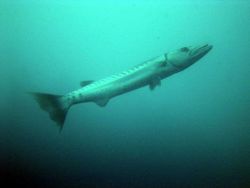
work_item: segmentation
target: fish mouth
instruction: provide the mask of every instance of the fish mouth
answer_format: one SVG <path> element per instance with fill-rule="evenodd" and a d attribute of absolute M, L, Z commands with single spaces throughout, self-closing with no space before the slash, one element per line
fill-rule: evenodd
<path fill-rule="evenodd" d="M 190 55 L 191 55 L 193 60 L 196 61 L 197 61 L 207 54 L 213 47 L 213 46 L 209 44 L 204 44 L 206 45 L 201 45 L 197 47 L 196 47 L 193 49 L 192 50 Z"/>
<path fill-rule="evenodd" d="M 199 48 L 198 50 L 204 52 L 202 53 L 207 53 L 214 47 L 212 45 L 206 44 L 200 47 Z"/>

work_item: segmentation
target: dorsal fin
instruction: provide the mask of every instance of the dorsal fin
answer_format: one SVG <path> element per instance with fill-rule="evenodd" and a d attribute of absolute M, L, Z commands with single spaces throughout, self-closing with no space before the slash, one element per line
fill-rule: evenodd
<path fill-rule="evenodd" d="M 82 81 L 80 82 L 80 86 L 83 87 L 90 84 L 94 82 L 93 80 L 85 80 L 87 81 Z"/>

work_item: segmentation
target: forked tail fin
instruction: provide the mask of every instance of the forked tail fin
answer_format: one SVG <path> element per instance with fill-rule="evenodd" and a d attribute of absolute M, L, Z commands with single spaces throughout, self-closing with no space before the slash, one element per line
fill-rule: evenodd
<path fill-rule="evenodd" d="M 62 96 L 58 95 L 49 94 L 43 93 L 30 93 L 35 99 L 43 110 L 47 111 L 49 114 L 51 119 L 57 123 L 57 124 L 60 128 L 61 131 L 63 127 L 63 126 L 68 110 L 70 106 L 63 100 Z"/>

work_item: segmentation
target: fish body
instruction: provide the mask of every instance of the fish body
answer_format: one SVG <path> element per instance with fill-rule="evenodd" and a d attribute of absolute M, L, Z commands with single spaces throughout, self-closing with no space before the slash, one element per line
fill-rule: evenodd
<path fill-rule="evenodd" d="M 70 92 L 63 97 L 68 101 L 70 105 L 78 103 L 87 102 L 94 102 L 101 106 L 105 106 L 111 98 L 128 92 L 142 87 L 148 85 L 153 90 L 158 84 L 159 86 L 162 79 L 173 74 L 179 70 L 167 63 L 165 54 L 157 57 L 138 65 L 131 68 L 118 74 L 113 75 L 103 79 L 96 81 L 90 83 L 77 90 Z"/>
<path fill-rule="evenodd" d="M 152 91 L 157 86 L 161 85 L 161 80 L 171 75 L 181 71 L 192 65 L 208 53 L 212 49 L 212 45 L 205 45 L 184 47 L 179 49 L 159 56 L 150 60 L 144 62 L 118 74 L 115 74 L 103 79 L 96 81 L 85 81 L 81 82 L 81 88 L 66 94 L 62 96 L 43 93 L 31 93 L 39 104 L 41 108 L 49 113 L 52 120 L 54 120 L 59 126 L 62 129 L 68 109 L 73 105 L 80 103 L 93 102 L 102 107 L 106 106 L 110 99 L 120 95 L 148 85 Z"/>

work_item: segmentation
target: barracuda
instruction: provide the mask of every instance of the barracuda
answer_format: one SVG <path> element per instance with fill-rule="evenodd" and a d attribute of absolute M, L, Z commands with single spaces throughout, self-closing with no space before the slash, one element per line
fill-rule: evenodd
<path fill-rule="evenodd" d="M 31 93 L 42 109 L 48 112 L 52 120 L 56 122 L 58 126 L 62 129 L 68 110 L 72 105 L 80 103 L 93 102 L 102 107 L 106 106 L 110 99 L 114 97 L 131 91 L 148 85 L 151 90 L 160 85 L 161 84 L 161 80 L 175 73 L 182 71 L 196 62 L 208 53 L 212 49 L 212 45 L 205 44 L 204 45 L 184 47 L 179 49 L 162 55 L 145 62 L 125 71 L 97 81 L 92 81 L 90 80 L 81 82 L 81 88 L 64 95 L 57 95 L 33 92 Z"/>

